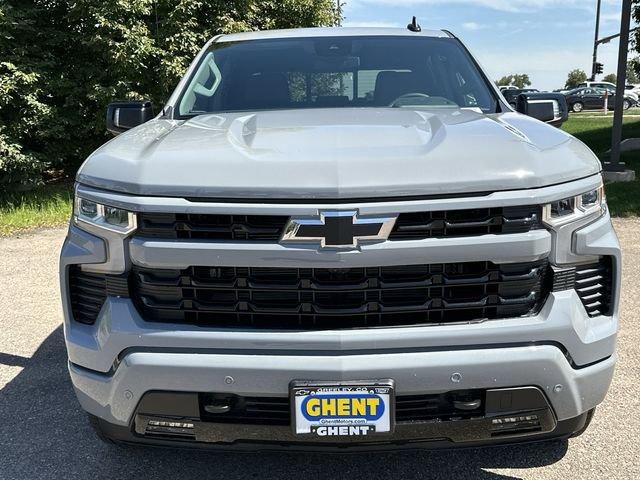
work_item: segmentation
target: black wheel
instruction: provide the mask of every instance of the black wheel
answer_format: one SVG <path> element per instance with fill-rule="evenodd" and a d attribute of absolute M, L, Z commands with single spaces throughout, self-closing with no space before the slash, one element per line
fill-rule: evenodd
<path fill-rule="evenodd" d="M 631 106 L 631 102 L 630 104 L 629 100 L 625 99 L 624 101 L 623 99 L 623 110 L 628 110 Z"/>
<path fill-rule="evenodd" d="M 583 103 L 579 102 L 577 102 L 572 105 L 572 111 L 576 113 L 579 113 L 583 111 L 584 110 L 584 106 Z"/>
<path fill-rule="evenodd" d="M 595 408 L 591 409 L 588 413 L 587 411 L 587 416 L 583 427 L 579 430 L 571 434 L 569 438 L 574 438 L 578 437 L 584 433 L 586 431 L 590 424 L 595 413 Z"/>

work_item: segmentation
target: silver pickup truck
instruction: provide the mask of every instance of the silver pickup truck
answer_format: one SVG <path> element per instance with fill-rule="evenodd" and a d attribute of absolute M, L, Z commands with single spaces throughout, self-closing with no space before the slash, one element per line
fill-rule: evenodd
<path fill-rule="evenodd" d="M 60 275 L 70 373 L 77 396 L 100 437 L 113 442 L 246 448 L 389 448 L 461 446 L 566 438 L 583 433 L 608 389 L 615 365 L 621 261 L 619 245 L 606 206 L 600 162 L 584 144 L 561 130 L 512 110 L 462 43 L 448 31 L 340 28 L 239 33 L 215 37 L 202 49 L 157 117 L 148 102 L 121 102 L 108 106 L 107 127 L 118 135 L 92 154 L 78 172 L 73 217 L 61 254 Z M 520 102 L 542 119 L 545 106 L 525 98 Z"/>

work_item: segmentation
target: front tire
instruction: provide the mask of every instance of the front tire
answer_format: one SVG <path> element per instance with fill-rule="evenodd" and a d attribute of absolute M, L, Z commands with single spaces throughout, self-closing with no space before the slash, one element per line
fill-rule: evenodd
<path fill-rule="evenodd" d="M 584 106 L 583 103 L 579 102 L 577 102 L 572 105 L 572 111 L 575 113 L 579 113 L 583 111 L 584 110 Z"/>
<path fill-rule="evenodd" d="M 623 110 L 628 110 L 631 106 L 631 104 L 628 99 L 627 101 L 626 99 L 624 100 L 623 101 Z"/>

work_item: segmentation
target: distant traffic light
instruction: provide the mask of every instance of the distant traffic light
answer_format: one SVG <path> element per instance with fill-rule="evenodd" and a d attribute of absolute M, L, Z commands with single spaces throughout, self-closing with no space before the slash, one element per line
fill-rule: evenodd
<path fill-rule="evenodd" d="M 594 70 L 595 74 L 602 74 L 603 72 L 604 65 L 602 63 L 596 62 L 594 65 Z"/>

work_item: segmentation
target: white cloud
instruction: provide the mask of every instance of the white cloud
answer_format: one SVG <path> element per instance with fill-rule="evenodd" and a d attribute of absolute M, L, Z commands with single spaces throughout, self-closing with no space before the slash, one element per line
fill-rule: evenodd
<path fill-rule="evenodd" d="M 548 7 L 569 7 L 580 8 L 588 10 L 594 10 L 594 5 L 590 2 L 583 0 L 352 0 L 352 7 L 359 5 L 369 5 L 373 4 L 382 5 L 390 5 L 398 7 L 407 6 L 430 5 L 445 4 L 449 5 L 458 4 L 471 5 L 509 12 L 534 11 Z M 616 0 L 604 0 L 608 4 L 617 4 Z"/>
<path fill-rule="evenodd" d="M 464 22 L 463 24 L 462 22 L 462 27 L 466 30 L 475 31 L 483 29 L 489 27 L 486 25 L 480 24 L 476 22 Z"/>
<path fill-rule="evenodd" d="M 481 24 L 474 22 L 468 22 L 461 24 L 462 28 L 469 30 L 493 29 L 496 36 L 502 36 L 521 32 L 526 30 L 533 31 L 534 29 L 547 31 L 551 28 L 563 29 L 572 28 L 585 28 L 585 21 L 565 21 L 561 20 L 557 21 L 537 21 L 525 20 L 520 22 L 510 22 L 502 21 L 490 24 Z M 518 28 L 513 29 L 514 25 Z"/>

